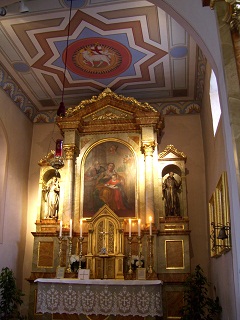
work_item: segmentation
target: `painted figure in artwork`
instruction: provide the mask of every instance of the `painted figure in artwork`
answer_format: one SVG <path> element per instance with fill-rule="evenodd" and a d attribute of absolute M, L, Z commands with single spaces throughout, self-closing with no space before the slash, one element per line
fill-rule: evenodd
<path fill-rule="evenodd" d="M 168 216 L 180 216 L 180 205 L 178 193 L 180 192 L 181 182 L 182 181 L 178 182 L 174 177 L 174 173 L 170 172 L 168 177 L 164 180 L 162 187 L 163 197 L 164 200 L 165 198 L 165 215 Z"/>
<path fill-rule="evenodd" d="M 52 177 L 48 182 L 45 191 L 45 201 L 47 209 L 46 210 L 46 214 L 45 218 L 58 218 L 59 202 L 60 185 L 57 177 Z"/>
<path fill-rule="evenodd" d="M 120 217 L 130 217 L 135 216 L 135 196 L 136 174 L 135 158 L 131 150 L 123 144 L 116 141 L 108 141 L 99 144 L 90 150 L 86 158 L 84 165 L 84 186 L 83 209 L 83 215 L 86 217 L 91 217 L 100 209 L 105 205 L 106 205 Z"/>
<path fill-rule="evenodd" d="M 126 210 L 129 206 L 126 194 L 124 188 L 125 181 L 122 176 L 121 176 L 115 171 L 115 167 L 114 163 L 109 163 L 107 166 L 107 170 L 100 175 L 96 185 L 95 194 L 95 200 L 96 206 L 100 208 L 102 205 L 107 204 L 111 209 L 115 211 L 122 210 Z"/>
<path fill-rule="evenodd" d="M 101 173 L 105 171 L 106 171 L 105 167 L 100 164 L 99 161 L 95 161 L 87 170 L 85 173 L 85 180 L 88 181 L 96 181 Z"/>

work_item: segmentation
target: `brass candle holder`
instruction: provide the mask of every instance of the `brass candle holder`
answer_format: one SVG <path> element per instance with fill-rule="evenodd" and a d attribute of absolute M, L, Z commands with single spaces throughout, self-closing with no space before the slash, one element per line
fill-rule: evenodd
<path fill-rule="evenodd" d="M 71 263 L 70 259 L 72 254 L 72 237 L 69 236 L 68 238 L 69 242 L 68 258 L 68 267 L 66 271 L 67 273 L 71 273 L 72 272 L 71 267 Z"/>
<path fill-rule="evenodd" d="M 132 237 L 130 236 L 128 237 L 129 249 L 129 253 L 128 257 L 129 261 L 129 267 L 128 274 L 132 274 L 133 272 L 131 265 L 132 255 L 131 249 L 132 243 Z"/>
<path fill-rule="evenodd" d="M 81 269 L 82 257 L 82 248 L 84 237 L 80 237 L 78 238 L 79 242 L 79 266 L 78 270 Z"/>
<path fill-rule="evenodd" d="M 142 247 L 141 236 L 137 236 L 138 244 L 138 268 L 141 268 L 142 266 L 141 258 L 142 256 Z"/>
<path fill-rule="evenodd" d="M 149 248 L 149 260 L 148 273 L 151 274 L 153 273 L 152 262 L 152 242 L 153 236 L 151 235 L 148 236 Z"/>
<path fill-rule="evenodd" d="M 62 259 L 61 260 L 62 254 L 62 243 L 63 237 L 61 236 L 58 237 L 59 246 L 59 250 L 58 254 L 59 260 L 59 265 L 57 266 L 61 267 L 61 263 Z"/>

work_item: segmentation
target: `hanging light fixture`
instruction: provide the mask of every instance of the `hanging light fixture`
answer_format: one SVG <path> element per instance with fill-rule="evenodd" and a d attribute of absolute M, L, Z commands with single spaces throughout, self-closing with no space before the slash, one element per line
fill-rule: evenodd
<path fill-rule="evenodd" d="M 66 71 L 67 67 L 68 49 L 69 41 L 70 29 L 70 25 L 72 9 L 72 1 L 74 0 L 71 0 L 69 14 L 68 31 L 67 38 L 67 42 L 66 49 L 64 57 L 64 69 L 63 80 L 62 97 L 59 107 L 57 111 L 57 115 L 64 118 L 66 110 L 64 103 L 64 91 L 65 87 Z"/>
<path fill-rule="evenodd" d="M 63 79 L 62 98 L 59 107 L 57 111 L 57 116 L 63 117 L 65 116 L 65 112 L 64 97 L 65 82 L 66 76 L 67 63 L 68 53 L 69 38 L 70 32 L 70 25 L 72 9 L 72 0 L 71 0 L 69 14 L 68 28 L 67 39 L 67 43 L 65 51 L 64 60 L 64 70 Z M 50 165 L 54 168 L 56 172 L 56 176 L 58 176 L 58 170 L 62 168 L 64 166 L 63 151 L 63 140 L 61 139 L 57 139 L 56 142 L 56 147 L 55 151 L 54 156 L 50 161 Z"/>
<path fill-rule="evenodd" d="M 56 142 L 56 148 L 54 156 L 50 161 L 50 165 L 55 169 L 56 176 L 58 176 L 58 170 L 62 168 L 64 165 L 64 161 L 62 152 L 63 150 L 63 140 L 61 139 L 57 139 Z"/>

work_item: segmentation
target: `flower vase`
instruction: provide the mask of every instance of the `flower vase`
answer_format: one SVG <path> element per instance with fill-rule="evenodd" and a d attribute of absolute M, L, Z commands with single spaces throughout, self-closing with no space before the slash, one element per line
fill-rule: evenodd
<path fill-rule="evenodd" d="M 78 270 L 79 266 L 79 262 L 77 261 L 73 262 L 72 261 L 71 268 L 72 272 L 76 273 Z"/>

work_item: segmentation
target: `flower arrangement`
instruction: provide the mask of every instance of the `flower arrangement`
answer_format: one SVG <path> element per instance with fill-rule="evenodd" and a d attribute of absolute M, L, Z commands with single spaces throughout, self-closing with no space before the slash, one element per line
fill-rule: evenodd
<path fill-rule="evenodd" d="M 79 255 L 73 254 L 75 255 L 71 255 L 70 260 L 71 268 L 72 272 L 77 272 L 79 268 Z M 82 256 L 80 260 L 81 262 L 81 267 L 83 270 L 86 266 L 86 260 L 85 256 Z"/>
<path fill-rule="evenodd" d="M 134 270 L 139 267 L 142 267 L 143 269 L 144 265 L 144 256 L 140 255 L 140 260 L 138 255 L 132 255 L 131 260 L 131 266 L 133 270 Z"/>

